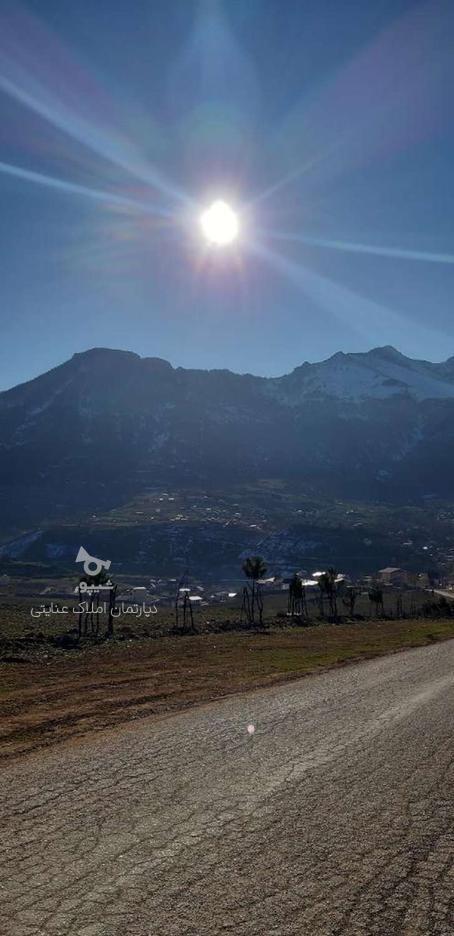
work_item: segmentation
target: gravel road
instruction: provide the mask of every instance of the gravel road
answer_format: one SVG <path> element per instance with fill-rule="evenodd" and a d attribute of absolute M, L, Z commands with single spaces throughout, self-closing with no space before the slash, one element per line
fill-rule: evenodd
<path fill-rule="evenodd" d="M 22 758 L 1 771 L 1 843 L 0 932 L 6 936 L 286 936 L 382 935 L 450 936 L 454 933 L 453 760 L 454 640 L 223 700 L 155 721 L 147 720 Z"/>

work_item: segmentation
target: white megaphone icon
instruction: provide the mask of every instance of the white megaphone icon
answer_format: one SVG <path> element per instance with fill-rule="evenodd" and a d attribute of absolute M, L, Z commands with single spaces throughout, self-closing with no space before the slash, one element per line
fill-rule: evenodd
<path fill-rule="evenodd" d="M 80 547 L 75 561 L 77 563 L 84 562 L 84 570 L 85 574 L 94 577 L 98 575 L 103 568 L 109 569 L 111 565 L 111 560 L 102 560 L 92 556 L 86 551 L 84 547 Z"/>

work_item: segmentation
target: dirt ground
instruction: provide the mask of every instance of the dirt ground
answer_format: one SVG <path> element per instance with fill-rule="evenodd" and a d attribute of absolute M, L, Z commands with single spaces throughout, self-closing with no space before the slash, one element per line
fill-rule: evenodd
<path fill-rule="evenodd" d="M 107 642 L 86 648 L 83 652 L 65 652 L 35 661 L 0 663 L 0 759 L 5 760 L 41 748 L 130 721 L 151 716 L 160 717 L 177 710 L 252 688 L 287 680 L 354 661 L 454 637 L 454 619 L 444 620 L 405 620 L 269 630 L 263 633 L 230 633 Z"/>

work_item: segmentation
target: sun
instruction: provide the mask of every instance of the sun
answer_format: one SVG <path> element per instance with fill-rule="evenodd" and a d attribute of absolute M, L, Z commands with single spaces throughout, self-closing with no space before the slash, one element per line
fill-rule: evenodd
<path fill-rule="evenodd" d="M 214 245 L 223 246 L 227 245 L 235 241 L 239 233 L 239 222 L 238 215 L 227 203 L 222 200 L 217 200 L 208 208 L 203 212 L 200 218 L 200 222 L 203 234 L 208 242 Z"/>

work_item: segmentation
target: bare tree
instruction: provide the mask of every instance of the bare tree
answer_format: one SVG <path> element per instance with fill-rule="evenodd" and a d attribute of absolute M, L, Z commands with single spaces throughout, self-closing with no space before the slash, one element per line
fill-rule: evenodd
<path fill-rule="evenodd" d="M 175 623 L 175 627 L 178 628 L 179 624 L 179 611 L 183 601 L 182 597 L 183 589 L 187 582 L 187 578 L 188 574 L 187 569 L 180 578 L 176 586 L 175 600 L 174 605 Z"/>
<path fill-rule="evenodd" d="M 183 626 L 185 630 L 194 631 L 194 625 L 192 603 L 189 596 L 186 591 L 184 594 L 182 609 L 183 607 Z M 190 623 L 190 627 L 188 627 L 188 620 Z"/>
<path fill-rule="evenodd" d="M 109 596 L 108 618 L 107 629 L 107 636 L 112 637 L 114 633 L 114 617 L 116 605 L 117 587 L 117 583 L 110 587 Z"/>
<path fill-rule="evenodd" d="M 348 609 L 350 617 L 353 617 L 354 615 L 356 603 L 360 593 L 358 589 L 353 586 L 347 586 L 344 594 L 342 597 L 342 602 L 344 606 Z"/>
<path fill-rule="evenodd" d="M 377 617 L 381 616 L 384 612 L 383 591 L 382 587 L 376 582 L 369 591 L 368 596 L 371 604 L 375 605 L 375 616 Z"/>
<path fill-rule="evenodd" d="M 333 618 L 338 618 L 337 596 L 338 592 L 338 582 L 337 584 L 338 573 L 336 569 L 331 567 L 320 576 L 318 582 L 321 593 L 321 601 L 322 617 L 323 615 L 323 596 L 326 595 L 329 605 L 330 616 Z"/>
<path fill-rule="evenodd" d="M 289 583 L 288 604 L 288 614 L 300 616 L 306 613 L 306 593 L 301 576 L 295 573 Z"/>
<path fill-rule="evenodd" d="M 263 559 L 258 556 L 253 556 L 247 558 L 242 565 L 242 570 L 244 574 L 249 581 L 247 586 L 243 590 L 243 602 L 242 609 L 246 616 L 249 625 L 255 625 L 257 613 L 260 627 L 263 627 L 263 599 L 260 588 L 259 581 L 266 574 L 267 568 Z"/>
<path fill-rule="evenodd" d="M 100 616 L 104 611 L 107 604 L 107 626 L 106 633 L 108 637 L 112 637 L 114 632 L 114 615 L 116 604 L 117 585 L 112 583 L 105 570 L 101 569 L 97 575 L 84 574 L 80 579 L 78 589 L 79 607 L 83 609 L 78 614 L 78 637 L 87 636 L 90 626 L 90 633 L 95 636 L 99 636 L 99 628 Z M 103 601 L 106 591 L 108 595 L 108 602 Z"/>

